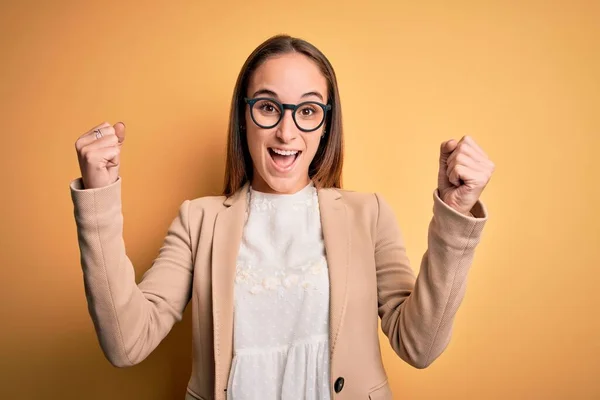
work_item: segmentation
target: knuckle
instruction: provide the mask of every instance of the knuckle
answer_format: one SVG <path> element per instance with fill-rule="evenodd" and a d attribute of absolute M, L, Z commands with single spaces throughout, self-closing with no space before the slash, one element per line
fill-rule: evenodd
<path fill-rule="evenodd" d="M 93 158 L 93 152 L 91 151 L 84 151 L 86 150 L 82 151 L 82 157 L 85 162 L 90 163 L 92 162 Z"/>

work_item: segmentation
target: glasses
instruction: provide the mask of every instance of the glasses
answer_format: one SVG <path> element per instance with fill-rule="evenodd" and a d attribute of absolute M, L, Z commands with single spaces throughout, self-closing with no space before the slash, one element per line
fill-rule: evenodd
<path fill-rule="evenodd" d="M 250 114 L 252 119 L 256 125 L 264 129 L 269 129 L 275 127 L 282 119 L 286 109 L 292 110 L 292 117 L 294 122 L 299 129 L 304 132 L 311 132 L 316 130 L 323 125 L 327 112 L 332 108 L 330 104 L 326 105 L 318 102 L 312 101 L 303 102 L 297 105 L 291 104 L 283 104 L 272 98 L 252 98 L 254 99 L 244 98 L 245 102 L 250 106 Z"/>

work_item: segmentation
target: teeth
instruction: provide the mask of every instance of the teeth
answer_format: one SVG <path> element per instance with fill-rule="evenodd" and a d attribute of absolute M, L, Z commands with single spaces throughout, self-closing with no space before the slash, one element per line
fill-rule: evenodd
<path fill-rule="evenodd" d="M 272 147 L 273 152 L 277 154 L 287 156 L 295 155 L 299 152 L 296 150 L 281 150 L 273 148 Z"/>

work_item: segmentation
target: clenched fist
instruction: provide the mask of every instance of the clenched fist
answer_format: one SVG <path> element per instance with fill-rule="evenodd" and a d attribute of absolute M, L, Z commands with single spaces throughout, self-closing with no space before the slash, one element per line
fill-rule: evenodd
<path fill-rule="evenodd" d="M 125 123 L 119 122 L 112 126 L 106 122 L 81 135 L 75 143 L 83 184 L 85 189 L 100 188 L 112 184 L 117 180 L 119 172 L 120 154 L 121 148 L 125 139 Z"/>
<path fill-rule="evenodd" d="M 464 215 L 470 215 L 470 211 L 476 203 L 490 179 L 495 167 L 494 163 L 489 159 L 487 155 L 470 136 L 464 136 L 457 142 L 453 139 L 441 143 L 438 182 L 439 197 L 448 205 Z"/>

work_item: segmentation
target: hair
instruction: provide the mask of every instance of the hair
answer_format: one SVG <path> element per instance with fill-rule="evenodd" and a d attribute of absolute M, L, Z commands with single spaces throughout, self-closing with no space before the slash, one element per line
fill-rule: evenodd
<path fill-rule="evenodd" d="M 258 46 L 249 56 L 242 67 L 235 85 L 231 105 L 228 132 L 226 163 L 223 194 L 230 197 L 247 182 L 252 181 L 253 165 L 249 151 L 244 127 L 245 123 L 245 110 L 246 104 L 244 100 L 251 76 L 258 67 L 271 57 L 296 52 L 304 55 L 313 61 L 319 68 L 327 82 L 328 90 L 328 102 L 333 106 L 327 114 L 325 124 L 327 133 L 320 142 L 319 147 L 309 167 L 309 176 L 317 188 L 341 188 L 341 178 L 343 162 L 343 135 L 341 106 L 336 77 L 333 67 L 324 54 L 313 45 L 304 40 L 286 35 L 277 35 L 271 37 Z"/>

